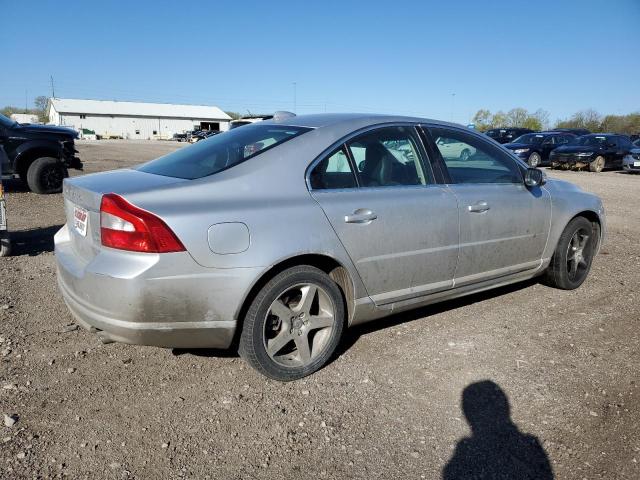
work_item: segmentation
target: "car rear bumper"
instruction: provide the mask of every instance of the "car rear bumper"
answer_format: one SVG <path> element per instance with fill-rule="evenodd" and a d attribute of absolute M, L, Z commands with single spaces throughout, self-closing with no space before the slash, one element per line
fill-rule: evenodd
<path fill-rule="evenodd" d="M 251 287 L 258 269 L 217 269 L 201 267 L 186 252 L 167 254 L 138 254 L 103 248 L 90 262 L 77 254 L 69 237 L 70 233 L 66 225 L 55 235 L 55 248 L 58 284 L 66 304 L 80 325 L 99 334 L 104 340 L 172 348 L 226 348 L 231 345 L 236 329 L 235 315 L 247 292 Z"/>

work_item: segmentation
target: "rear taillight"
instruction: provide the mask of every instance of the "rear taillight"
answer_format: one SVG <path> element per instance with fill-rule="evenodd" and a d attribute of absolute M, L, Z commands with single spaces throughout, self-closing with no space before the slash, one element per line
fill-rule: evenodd
<path fill-rule="evenodd" d="M 100 210 L 101 238 L 102 246 L 129 251 L 153 253 L 164 253 L 184 251 L 184 246 L 167 225 L 158 217 L 133 205 L 117 194 L 110 193 L 103 195 Z"/>

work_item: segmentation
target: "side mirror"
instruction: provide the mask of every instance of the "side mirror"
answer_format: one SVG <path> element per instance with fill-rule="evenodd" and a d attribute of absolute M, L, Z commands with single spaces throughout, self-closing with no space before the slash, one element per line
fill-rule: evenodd
<path fill-rule="evenodd" d="M 527 187 L 532 187 L 541 186 L 546 183 L 546 175 L 543 171 L 536 168 L 528 168 L 525 174 L 524 182 Z"/>

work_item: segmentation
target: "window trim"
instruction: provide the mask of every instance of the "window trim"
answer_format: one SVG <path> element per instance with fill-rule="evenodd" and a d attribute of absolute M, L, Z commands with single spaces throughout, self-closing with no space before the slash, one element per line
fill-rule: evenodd
<path fill-rule="evenodd" d="M 382 189 L 387 190 L 401 188 L 422 188 L 440 185 L 431 164 L 433 162 L 420 134 L 419 123 L 413 122 L 387 122 L 363 127 L 348 134 L 332 144 L 313 160 L 307 167 L 305 171 L 305 182 L 309 192 L 325 192 L 356 191 L 359 189 Z M 382 186 L 361 186 L 357 168 L 347 143 L 356 137 L 372 131 L 389 127 L 411 127 L 418 140 L 417 147 L 419 151 L 419 162 L 425 174 L 431 173 L 429 178 L 433 181 L 424 185 L 404 185 Z M 322 162 L 326 157 L 335 153 L 340 148 L 344 148 L 349 159 L 351 168 L 356 180 L 357 188 L 333 189 L 314 189 L 311 187 L 310 176 L 312 171 L 318 163 Z"/>
<path fill-rule="evenodd" d="M 435 157 L 440 168 L 442 168 L 445 178 L 445 185 L 502 185 L 524 185 L 524 172 L 528 167 L 520 159 L 500 145 L 495 145 L 483 138 L 480 134 L 454 126 L 433 124 L 434 123 L 422 123 L 420 126 L 435 152 Z M 519 173 L 521 182 L 499 183 L 473 182 L 459 183 L 454 182 L 448 170 L 448 168 L 440 152 L 435 143 L 431 134 L 431 129 L 444 129 L 478 138 L 481 143 L 486 144 L 489 149 L 494 151 L 501 157 L 513 162 Z"/>
<path fill-rule="evenodd" d="M 354 162 L 346 143 L 342 143 L 337 146 L 326 155 L 321 158 L 315 165 L 314 167 L 309 169 L 308 180 L 307 184 L 309 191 L 319 192 L 328 191 L 352 191 L 360 188 L 359 178 L 354 169 Z M 336 154 L 336 153 L 342 150 L 346 157 L 353 177 L 355 181 L 355 187 L 333 188 L 311 188 L 311 174 L 320 163 Z"/>

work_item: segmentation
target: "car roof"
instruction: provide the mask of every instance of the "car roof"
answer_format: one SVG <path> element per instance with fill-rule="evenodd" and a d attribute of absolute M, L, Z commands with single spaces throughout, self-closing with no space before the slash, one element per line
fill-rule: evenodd
<path fill-rule="evenodd" d="M 325 113 L 321 114 L 312 114 L 291 116 L 278 120 L 274 119 L 263 122 L 289 126 L 294 126 L 312 128 L 318 128 L 332 126 L 340 124 L 346 126 L 349 124 L 356 126 L 360 126 L 368 124 L 373 125 L 387 123 L 400 123 L 404 122 L 415 123 L 427 123 L 466 129 L 468 128 L 462 125 L 425 118 L 405 116 L 365 113 Z"/>

